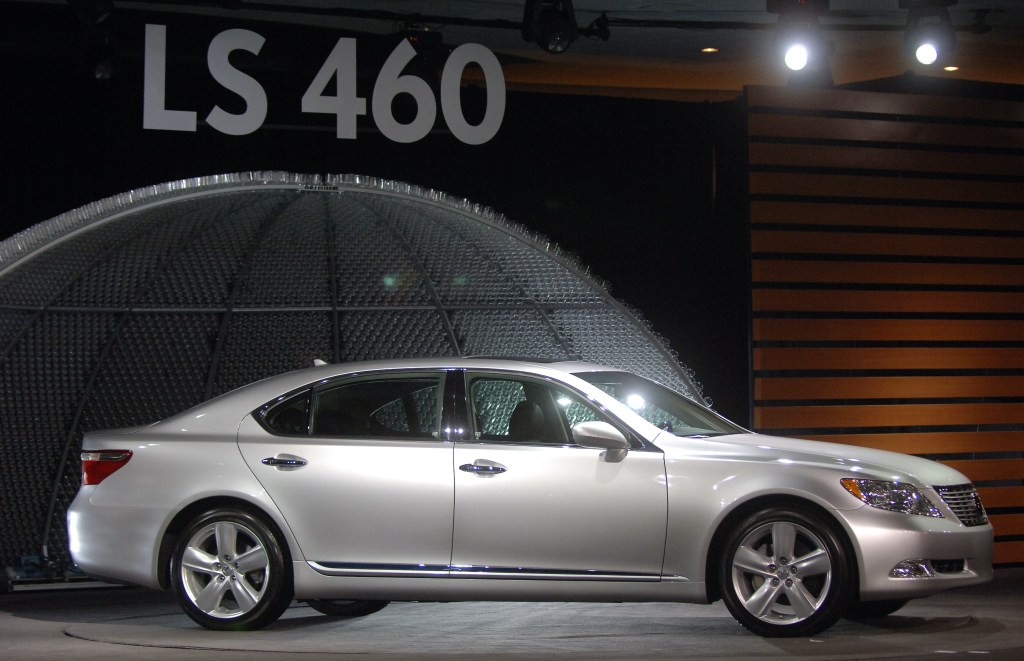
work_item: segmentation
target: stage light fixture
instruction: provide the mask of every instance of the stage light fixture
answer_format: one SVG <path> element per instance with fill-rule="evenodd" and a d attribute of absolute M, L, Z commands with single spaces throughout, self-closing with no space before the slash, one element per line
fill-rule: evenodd
<path fill-rule="evenodd" d="M 920 64 L 931 65 L 956 48 L 956 38 L 947 7 L 956 4 L 957 0 L 900 0 L 900 8 L 908 11 L 905 33 L 905 48 Z"/>
<path fill-rule="evenodd" d="M 790 71 L 801 72 L 806 70 L 827 71 L 831 45 L 823 38 L 817 15 L 829 11 L 829 2 L 825 0 L 767 0 L 767 12 L 779 14 L 775 37 L 775 50 Z"/>
<path fill-rule="evenodd" d="M 827 61 L 830 51 L 829 44 L 824 40 L 816 16 L 808 13 L 781 14 L 776 29 L 775 48 L 787 68 L 793 71 L 800 71 L 810 68 L 828 67 Z"/>
<path fill-rule="evenodd" d="M 809 48 L 803 43 L 796 42 L 787 47 L 784 56 L 784 62 L 789 69 L 793 71 L 799 71 L 805 68 L 809 60 Z"/>
<path fill-rule="evenodd" d="M 593 21 L 588 27 L 579 29 L 579 34 L 592 39 L 598 39 L 605 42 L 609 41 L 610 35 L 609 19 L 606 14 L 602 12 L 602 15 Z"/>
<path fill-rule="evenodd" d="M 525 40 L 535 42 L 548 53 L 557 54 L 563 53 L 575 42 L 579 35 L 579 29 L 576 21 L 574 8 L 571 0 L 526 0 L 522 25 L 522 35 Z"/>

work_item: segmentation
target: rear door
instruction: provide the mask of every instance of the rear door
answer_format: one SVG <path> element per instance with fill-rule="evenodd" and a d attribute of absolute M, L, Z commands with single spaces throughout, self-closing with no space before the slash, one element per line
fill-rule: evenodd
<path fill-rule="evenodd" d="M 444 372 L 388 372 L 314 385 L 245 418 L 238 434 L 239 446 L 248 465 L 284 515 L 306 559 L 323 572 L 342 575 L 433 575 L 446 572 L 450 557 L 453 510 L 452 445 L 441 438 L 442 399 Z"/>

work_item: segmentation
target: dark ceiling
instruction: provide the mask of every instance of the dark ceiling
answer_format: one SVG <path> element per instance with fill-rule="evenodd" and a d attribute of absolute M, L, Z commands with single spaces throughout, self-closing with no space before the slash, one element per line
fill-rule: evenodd
<path fill-rule="evenodd" d="M 577 23 L 584 30 L 603 16 L 608 19 L 608 40 L 583 36 L 561 55 L 551 55 L 523 39 L 519 29 L 523 18 L 524 0 L 191 0 L 182 2 L 114 2 L 114 11 L 156 10 L 325 27 L 384 35 L 407 26 L 441 32 L 446 44 L 481 43 L 500 55 L 508 89 L 569 92 L 691 100 L 731 99 L 746 85 L 786 85 L 789 76 L 772 53 L 778 15 L 769 12 L 764 0 L 574 0 Z M 837 86 L 891 78 L 911 72 L 917 75 L 1024 86 L 1024 0 L 945 0 L 958 37 L 955 51 L 930 68 L 912 61 L 904 53 L 903 32 L 908 14 L 899 0 L 831 0 L 819 20 L 826 39 L 834 43 L 834 53 L 830 60 L 832 78 Z M 717 52 L 704 54 L 704 48 L 716 48 Z M 781 0 L 794 5 L 802 0 Z M 104 4 L 91 0 L 83 4 Z"/>

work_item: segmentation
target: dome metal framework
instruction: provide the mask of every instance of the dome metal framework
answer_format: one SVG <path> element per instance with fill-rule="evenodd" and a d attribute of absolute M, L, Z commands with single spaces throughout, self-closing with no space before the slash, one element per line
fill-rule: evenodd
<path fill-rule="evenodd" d="M 325 176 L 272 172 L 251 172 L 185 180 L 128 192 L 61 215 L 0 243 L 0 448 L 6 461 L 0 477 L 1 563 L 39 552 L 58 567 L 68 564 L 64 515 L 80 483 L 79 445 L 83 431 L 148 423 L 260 378 L 310 365 L 315 357 L 337 362 L 382 358 L 478 355 L 588 360 L 637 371 L 704 402 L 693 375 L 637 315 L 616 301 L 579 264 L 550 243 L 486 207 L 407 184 L 354 175 Z"/>

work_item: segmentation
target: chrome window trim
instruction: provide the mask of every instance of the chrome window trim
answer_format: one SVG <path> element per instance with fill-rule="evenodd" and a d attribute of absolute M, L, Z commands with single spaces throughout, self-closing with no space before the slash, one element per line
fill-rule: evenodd
<path fill-rule="evenodd" d="M 420 369 L 414 368 L 395 368 L 367 370 L 336 375 L 310 382 L 280 395 L 260 406 L 250 413 L 262 429 L 273 436 L 283 438 L 306 439 L 311 441 L 328 440 L 408 441 L 429 443 L 444 442 L 450 439 L 436 437 L 430 438 L 376 435 L 359 436 L 355 435 L 337 436 L 317 435 L 312 432 L 312 421 L 315 416 L 317 391 L 338 385 L 346 381 L 358 381 L 366 378 L 396 376 L 410 376 L 439 377 L 438 414 L 439 434 L 444 435 L 444 418 L 446 411 L 445 400 L 446 386 L 450 375 L 457 370 L 441 367 Z M 310 395 L 310 408 L 308 430 L 306 434 L 287 434 L 273 429 L 265 422 L 265 417 L 274 407 L 306 392 Z"/>

